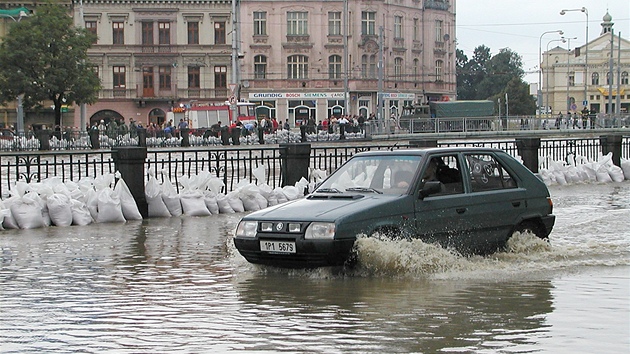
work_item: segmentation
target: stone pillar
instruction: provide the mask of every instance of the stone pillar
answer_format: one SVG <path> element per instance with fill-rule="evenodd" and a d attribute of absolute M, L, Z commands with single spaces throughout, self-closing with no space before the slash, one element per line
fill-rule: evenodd
<path fill-rule="evenodd" d="M 516 140 L 517 150 L 523 161 L 523 164 L 534 173 L 539 173 L 538 169 L 539 163 L 538 158 L 539 154 L 539 150 L 541 143 L 540 138 L 518 138 Z"/>
<path fill-rule="evenodd" d="M 188 128 L 183 128 L 181 129 L 180 130 L 180 134 L 182 138 L 181 145 L 181 147 L 190 147 L 189 130 Z"/>
<path fill-rule="evenodd" d="M 50 137 L 51 131 L 49 130 L 42 129 L 37 132 L 37 137 L 40 143 L 39 151 L 40 150 L 50 150 Z"/>
<path fill-rule="evenodd" d="M 308 179 L 308 174 L 310 162 L 311 145 L 307 143 L 298 143 L 294 144 L 280 144 L 280 155 L 282 163 L 281 172 L 283 186 L 289 185 L 293 185 L 303 177 Z"/>
<path fill-rule="evenodd" d="M 147 155 L 147 149 L 144 147 L 114 147 L 111 151 L 116 170 L 120 172 L 122 178 L 129 188 L 137 204 L 139 211 L 144 218 L 148 217 L 148 205 L 146 200 L 144 179 L 145 175 L 145 163 Z"/>
<path fill-rule="evenodd" d="M 612 152 L 612 162 L 617 166 L 621 166 L 622 139 L 622 135 L 605 135 L 600 137 L 601 152 L 604 156 L 611 152 Z"/>
<path fill-rule="evenodd" d="M 138 146 L 146 148 L 147 146 L 146 140 L 147 136 L 147 132 L 146 128 L 137 128 Z"/>
<path fill-rule="evenodd" d="M 417 140 L 410 140 L 409 143 L 411 147 L 418 148 L 434 147 L 438 147 L 438 143 L 437 139 L 419 139 Z"/>
<path fill-rule="evenodd" d="M 100 147 L 100 143 L 99 136 L 100 133 L 98 129 L 90 129 L 88 132 L 91 148 L 96 150 L 101 148 Z"/>

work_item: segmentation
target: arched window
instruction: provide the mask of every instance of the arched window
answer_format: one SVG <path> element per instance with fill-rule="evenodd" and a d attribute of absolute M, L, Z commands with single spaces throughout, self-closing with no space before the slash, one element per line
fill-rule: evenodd
<path fill-rule="evenodd" d="M 288 57 L 287 64 L 287 77 L 290 79 L 308 79 L 308 57 L 303 55 L 293 55 Z"/>
<path fill-rule="evenodd" d="M 435 63 L 435 80 L 438 81 L 443 81 L 443 61 L 441 60 L 436 60 Z"/>
<path fill-rule="evenodd" d="M 266 79 L 267 64 L 267 60 L 266 56 L 262 55 L 256 55 L 254 58 L 254 75 L 255 79 Z"/>
<path fill-rule="evenodd" d="M 599 85 L 599 73 L 595 72 L 592 75 L 592 85 Z"/>
<path fill-rule="evenodd" d="M 341 71 L 342 67 L 341 60 L 341 56 L 337 55 L 333 55 L 329 56 L 329 79 L 340 79 L 341 77 Z"/>
<path fill-rule="evenodd" d="M 611 83 L 611 73 L 609 72 L 607 72 L 606 79 L 606 85 L 610 85 Z"/>
<path fill-rule="evenodd" d="M 629 75 L 627 71 L 625 71 L 621 73 L 621 84 L 624 85 L 628 85 L 629 83 Z"/>
<path fill-rule="evenodd" d="M 376 55 L 371 55 L 369 59 L 370 59 L 369 66 L 369 77 L 372 78 L 377 78 L 377 68 Z"/>

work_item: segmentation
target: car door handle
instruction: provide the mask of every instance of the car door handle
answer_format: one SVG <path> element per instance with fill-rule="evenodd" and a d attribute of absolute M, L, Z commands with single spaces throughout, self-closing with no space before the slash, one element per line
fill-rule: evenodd
<path fill-rule="evenodd" d="M 519 201 L 514 201 L 516 202 L 512 202 L 512 205 L 515 207 L 519 207 L 521 204 L 521 202 Z"/>
<path fill-rule="evenodd" d="M 467 210 L 467 208 L 456 208 L 456 212 L 459 214 L 462 214 L 466 212 Z"/>

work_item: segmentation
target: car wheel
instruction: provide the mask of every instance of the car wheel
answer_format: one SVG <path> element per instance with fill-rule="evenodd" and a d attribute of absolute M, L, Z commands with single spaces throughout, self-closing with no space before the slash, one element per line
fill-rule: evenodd
<path fill-rule="evenodd" d="M 541 226 L 536 222 L 531 220 L 527 220 L 520 223 L 520 224 L 516 226 L 510 237 L 516 232 L 525 233 L 525 232 L 529 232 L 533 234 L 542 239 L 548 239 L 544 234 L 541 229 Z"/>

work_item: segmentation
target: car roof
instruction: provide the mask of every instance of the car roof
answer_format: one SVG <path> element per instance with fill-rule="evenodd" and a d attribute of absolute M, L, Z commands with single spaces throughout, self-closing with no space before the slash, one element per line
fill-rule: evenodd
<path fill-rule="evenodd" d="M 355 154 L 354 156 L 368 156 L 391 155 L 412 155 L 423 156 L 429 154 L 433 155 L 434 154 L 450 153 L 463 152 L 493 152 L 504 151 L 496 148 L 482 147 L 430 147 L 428 148 L 420 148 L 404 149 L 388 150 L 368 151 Z"/>

